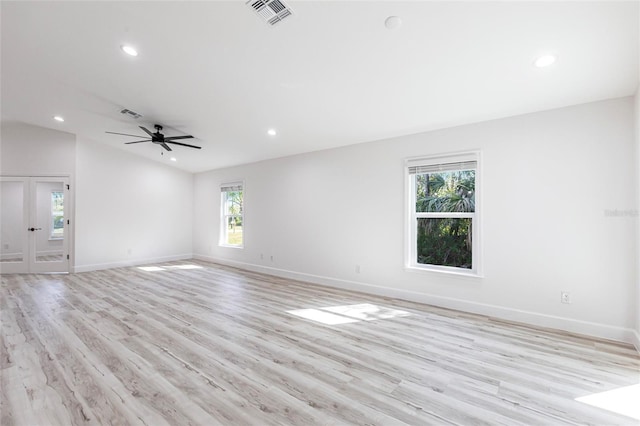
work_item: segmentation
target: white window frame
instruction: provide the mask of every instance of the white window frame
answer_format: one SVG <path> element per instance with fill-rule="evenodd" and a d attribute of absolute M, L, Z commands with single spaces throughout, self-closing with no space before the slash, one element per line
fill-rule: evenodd
<path fill-rule="evenodd" d="M 233 248 L 243 248 L 245 239 L 244 231 L 245 229 L 245 223 L 244 212 L 245 208 L 244 204 L 245 188 L 244 181 L 237 181 L 233 182 L 220 184 L 220 223 L 219 246 Z M 243 198 L 241 215 L 227 215 L 225 209 L 226 192 L 232 192 L 235 191 L 242 191 Z M 228 244 L 227 231 L 227 225 L 229 217 L 240 217 L 242 224 L 242 244 Z"/>
<path fill-rule="evenodd" d="M 468 151 L 466 152 L 409 158 L 405 160 L 405 197 L 406 213 L 405 234 L 406 238 L 405 253 L 405 266 L 410 271 L 418 271 L 437 272 L 476 277 L 482 277 L 481 226 L 481 153 L 477 151 Z M 446 168 L 453 164 L 462 164 L 475 161 L 475 212 L 450 212 L 446 213 L 440 212 L 416 212 L 416 185 L 415 176 L 421 173 L 411 173 L 410 170 L 423 166 L 427 167 L 441 165 Z M 418 218 L 472 218 L 472 269 L 438 265 L 422 264 L 417 262 L 417 222 Z"/>

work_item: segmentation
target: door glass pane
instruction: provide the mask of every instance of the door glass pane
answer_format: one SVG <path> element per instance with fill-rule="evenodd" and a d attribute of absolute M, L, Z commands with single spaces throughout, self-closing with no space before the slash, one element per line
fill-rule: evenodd
<path fill-rule="evenodd" d="M 37 262 L 42 262 L 59 261 L 63 260 L 64 230 L 64 189 L 63 182 L 36 182 L 36 223 L 31 225 L 35 228 L 35 243 L 36 251 L 35 256 Z"/>
<path fill-rule="evenodd" d="M 24 232 L 26 231 L 24 221 L 24 183 L 17 181 L 2 181 L 0 191 L 0 262 L 23 262 L 25 250 L 24 243 Z"/>

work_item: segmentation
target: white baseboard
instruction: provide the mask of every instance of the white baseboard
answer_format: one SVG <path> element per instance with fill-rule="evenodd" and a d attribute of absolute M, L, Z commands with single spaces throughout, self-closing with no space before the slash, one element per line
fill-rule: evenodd
<path fill-rule="evenodd" d="M 542 327 L 556 329 L 589 336 L 633 344 L 640 352 L 640 340 L 637 332 L 631 329 L 562 317 L 459 299 L 386 287 L 378 286 L 365 283 L 314 275 L 259 265 L 227 260 L 197 254 L 193 257 L 200 260 L 213 262 L 280 277 L 287 278 L 333 287 L 410 301 L 482 315 Z"/>
<path fill-rule="evenodd" d="M 73 273 L 87 272 L 115 268 L 133 266 L 148 264 L 182 260 L 187 260 L 195 257 L 191 254 L 183 254 L 181 255 L 176 255 L 153 258 L 126 260 L 108 263 L 85 265 L 75 265 L 72 269 Z"/>

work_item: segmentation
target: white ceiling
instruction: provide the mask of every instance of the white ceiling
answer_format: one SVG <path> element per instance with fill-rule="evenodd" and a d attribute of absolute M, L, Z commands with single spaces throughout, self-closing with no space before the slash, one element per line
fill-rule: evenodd
<path fill-rule="evenodd" d="M 103 143 L 193 172 L 380 139 L 473 122 L 633 94 L 639 79 L 639 5 L 636 1 L 476 2 L 339 1 L 288 2 L 296 15 L 274 27 L 267 26 L 243 1 L 213 2 L 98 2 L 1 2 L 2 120 L 16 120 L 78 134 L 78 139 Z M 161 148 L 151 143 L 123 145 L 132 138 L 105 134 L 109 131 L 144 135 L 136 126 L 152 127 L 155 122 L 165 125 L 165 135 L 193 134 L 197 139 L 182 141 L 202 146 L 202 151 L 174 147 L 175 164 L 160 156 Z M 531 65 L 540 53 L 555 52 L 560 60 L 550 68 L 538 69 Z M 391 15 L 401 16 L 404 25 L 394 30 L 385 29 L 384 20 Z M 137 47 L 140 53 L 135 59 L 124 54 L 119 47 L 127 42 Z M 144 115 L 137 121 L 118 112 L 125 107 Z M 272 126 L 280 132 L 273 138 L 265 133 Z M 59 124 L 51 118 L 58 113 L 67 120 Z"/>

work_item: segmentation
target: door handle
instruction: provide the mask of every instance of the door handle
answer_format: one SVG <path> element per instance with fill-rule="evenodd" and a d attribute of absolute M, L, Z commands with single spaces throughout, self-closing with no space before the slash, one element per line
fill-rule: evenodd
<path fill-rule="evenodd" d="M 32 228 L 28 228 L 27 230 L 33 232 L 37 230 L 42 230 L 42 228 L 38 228 L 30 227 Z"/>

